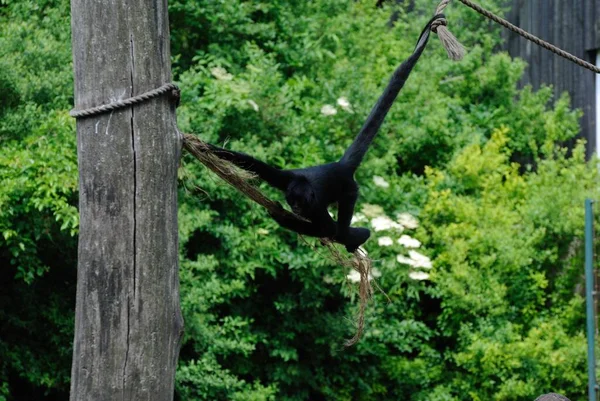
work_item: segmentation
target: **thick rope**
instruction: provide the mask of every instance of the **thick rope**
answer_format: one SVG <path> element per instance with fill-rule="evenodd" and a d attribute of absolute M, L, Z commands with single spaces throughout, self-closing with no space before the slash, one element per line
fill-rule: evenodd
<path fill-rule="evenodd" d="M 268 198 L 258 189 L 247 181 L 247 180 L 234 165 L 217 157 L 212 152 L 205 142 L 194 136 L 189 134 L 184 134 L 183 145 L 186 150 L 222 179 L 255 202 L 263 206 L 271 215 L 279 216 L 288 219 L 299 221 L 308 221 L 301 217 L 284 209 L 281 204 Z"/>
<path fill-rule="evenodd" d="M 580 66 L 596 73 L 600 73 L 600 68 L 565 51 L 535 36 L 505 20 L 469 0 L 458 0 L 462 3 L 495 22 L 514 32 L 539 46 L 544 48 Z M 451 0 L 443 0 L 438 6 L 436 13 L 441 13 Z"/>
<path fill-rule="evenodd" d="M 104 105 L 81 110 L 76 110 L 74 109 L 69 112 L 70 116 L 76 118 L 87 117 L 115 110 L 140 103 L 164 94 L 170 92 L 172 96 L 178 100 L 179 98 L 179 89 L 175 84 L 167 83 L 158 88 L 136 96 Z"/>

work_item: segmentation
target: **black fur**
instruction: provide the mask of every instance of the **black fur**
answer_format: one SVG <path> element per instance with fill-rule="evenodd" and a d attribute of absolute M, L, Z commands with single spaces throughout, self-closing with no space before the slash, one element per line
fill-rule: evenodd
<path fill-rule="evenodd" d="M 369 229 L 351 227 L 350 224 L 358 194 L 358 186 L 353 176 L 389 110 L 423 51 L 428 41 L 431 23 L 440 16 L 432 18 L 422 32 L 413 54 L 396 69 L 389 83 L 380 97 L 354 141 L 338 162 L 299 169 L 283 170 L 272 167 L 246 154 L 227 150 L 211 145 L 211 150 L 220 158 L 231 162 L 241 168 L 256 174 L 270 185 L 284 192 L 286 200 L 294 212 L 311 222 L 304 222 L 273 216 L 281 226 L 309 236 L 330 238 L 345 245 L 348 252 L 353 252 L 370 237 Z M 328 213 L 327 206 L 334 203 L 338 203 L 338 222 L 334 221 Z"/>

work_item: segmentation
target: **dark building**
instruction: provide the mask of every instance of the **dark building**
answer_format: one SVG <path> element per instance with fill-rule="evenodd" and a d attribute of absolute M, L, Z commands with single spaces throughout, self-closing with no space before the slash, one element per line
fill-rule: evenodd
<path fill-rule="evenodd" d="M 510 8 L 506 16 L 509 21 L 536 36 L 553 44 L 570 53 L 600 67 L 600 0 L 507 0 L 507 4 Z M 581 135 L 588 140 L 588 153 L 597 152 L 600 146 L 600 131 L 597 122 L 600 118 L 600 76 L 544 49 L 505 29 L 505 47 L 513 57 L 520 57 L 529 63 L 521 84 L 529 84 L 538 89 L 542 83 L 554 86 L 556 95 L 566 91 L 570 94 L 573 106 L 582 110 L 584 114 L 581 120 Z"/>

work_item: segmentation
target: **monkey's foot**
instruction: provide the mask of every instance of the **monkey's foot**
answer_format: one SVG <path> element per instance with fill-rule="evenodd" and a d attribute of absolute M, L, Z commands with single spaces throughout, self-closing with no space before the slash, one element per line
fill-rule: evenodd
<path fill-rule="evenodd" d="M 355 251 L 363 244 L 367 241 L 370 236 L 370 230 L 365 228 L 359 227 L 350 227 L 347 235 L 342 238 L 338 237 L 335 238 L 336 241 L 344 245 L 345 245 L 347 251 L 351 253 Z"/>

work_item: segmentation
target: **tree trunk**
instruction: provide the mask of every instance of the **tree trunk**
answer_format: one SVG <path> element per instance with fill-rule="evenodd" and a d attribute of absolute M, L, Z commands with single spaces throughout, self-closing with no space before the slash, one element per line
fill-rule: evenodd
<path fill-rule="evenodd" d="M 176 179 L 181 147 L 181 136 L 177 130 L 174 105 L 167 95 L 108 113 L 78 119 L 77 125 L 80 201 L 80 220 L 77 297 L 71 390 L 71 401 L 122 400 L 173 400 L 174 378 L 183 326 L 179 304 L 177 209 Z M 167 0 L 71 0 L 76 109 L 83 109 L 134 96 L 158 87 L 171 80 Z"/>

